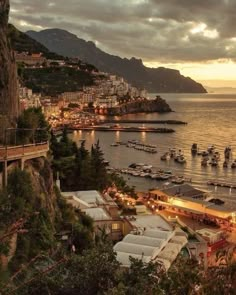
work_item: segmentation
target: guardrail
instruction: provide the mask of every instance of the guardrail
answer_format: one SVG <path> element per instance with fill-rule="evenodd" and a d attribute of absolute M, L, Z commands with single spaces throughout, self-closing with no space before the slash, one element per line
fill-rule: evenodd
<path fill-rule="evenodd" d="M 43 142 L 39 143 L 25 145 L 13 146 L 4 146 L 0 147 L 0 162 L 14 160 L 19 159 L 25 157 L 31 157 L 32 155 L 32 158 L 39 156 L 39 154 L 41 154 L 46 153 L 49 149 L 49 143 L 47 142 Z"/>

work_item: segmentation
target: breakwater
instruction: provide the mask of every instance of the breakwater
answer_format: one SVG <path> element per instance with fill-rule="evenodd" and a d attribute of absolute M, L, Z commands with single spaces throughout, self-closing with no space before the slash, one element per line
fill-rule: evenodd
<path fill-rule="evenodd" d="M 147 124 L 165 124 L 182 125 L 186 125 L 187 123 L 187 122 L 176 120 L 143 120 L 145 119 L 140 120 L 122 119 L 115 120 L 113 119 L 107 119 L 100 121 L 101 124 L 108 123 L 118 123 L 116 124 L 123 123 L 128 123 Z"/>
<path fill-rule="evenodd" d="M 67 128 L 70 130 L 75 130 L 94 131 L 99 131 L 112 132 L 116 131 L 127 132 L 141 132 L 160 133 L 171 133 L 175 132 L 175 130 L 170 128 L 161 128 L 143 127 L 138 127 L 120 126 L 77 126 L 72 126 Z"/>

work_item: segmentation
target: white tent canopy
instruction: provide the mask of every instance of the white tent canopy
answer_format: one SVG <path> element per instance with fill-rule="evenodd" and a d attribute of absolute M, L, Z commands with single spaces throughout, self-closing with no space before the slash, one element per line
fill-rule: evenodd
<path fill-rule="evenodd" d="M 128 234 L 123 240 L 123 242 L 129 243 L 133 243 L 137 245 L 144 245 L 154 247 L 162 248 L 165 243 L 166 242 L 162 239 L 149 237 L 148 236 L 138 235 Z"/>
<path fill-rule="evenodd" d="M 146 263 L 150 262 L 151 258 L 150 256 L 145 256 L 134 254 L 131 255 L 130 253 L 121 252 L 117 252 L 117 257 L 116 257 L 117 259 L 123 266 L 128 267 L 130 266 L 130 257 L 141 260 L 145 263 Z"/>
<path fill-rule="evenodd" d="M 160 252 L 160 249 L 155 247 L 152 247 L 144 245 L 138 245 L 125 242 L 119 242 L 115 245 L 114 249 L 115 251 L 120 252 L 131 253 L 141 255 L 154 257 L 155 256 Z"/>
<path fill-rule="evenodd" d="M 165 231 L 154 229 L 148 229 L 144 231 L 143 235 L 146 236 L 152 237 L 155 238 L 159 238 L 164 240 L 168 240 L 173 236 L 173 232 L 169 231 Z"/>

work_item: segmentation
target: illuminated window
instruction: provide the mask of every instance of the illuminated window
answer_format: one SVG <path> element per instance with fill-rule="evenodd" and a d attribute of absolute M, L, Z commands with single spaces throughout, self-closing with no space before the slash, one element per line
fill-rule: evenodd
<path fill-rule="evenodd" d="M 112 225 L 112 230 L 119 230 L 120 229 L 120 225 L 116 223 L 115 223 L 113 224 Z"/>

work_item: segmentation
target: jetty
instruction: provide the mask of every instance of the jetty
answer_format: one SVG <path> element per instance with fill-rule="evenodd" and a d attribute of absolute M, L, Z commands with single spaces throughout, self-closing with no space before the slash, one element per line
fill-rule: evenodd
<path fill-rule="evenodd" d="M 212 179 L 213 180 L 208 180 L 207 183 L 209 185 L 217 186 L 222 187 L 231 188 L 236 189 L 236 183 L 233 183 L 221 181 Z"/>
<path fill-rule="evenodd" d="M 75 125 L 71 126 L 68 126 L 68 129 L 71 130 L 93 131 L 115 132 L 117 131 L 124 132 L 140 132 L 159 133 L 172 133 L 176 131 L 174 129 L 166 128 L 160 128 L 146 127 L 142 127 L 122 126 L 116 126 L 118 125 L 112 126 L 99 126 L 101 125 L 93 126 L 84 126 Z"/>
<path fill-rule="evenodd" d="M 101 124 L 110 123 L 117 123 L 115 124 L 124 123 L 128 123 L 147 124 L 165 124 L 180 125 L 184 125 L 188 124 L 187 122 L 176 120 L 152 120 L 138 119 L 132 120 L 134 119 L 118 119 L 120 120 L 114 119 L 105 119 L 100 121 Z"/>

